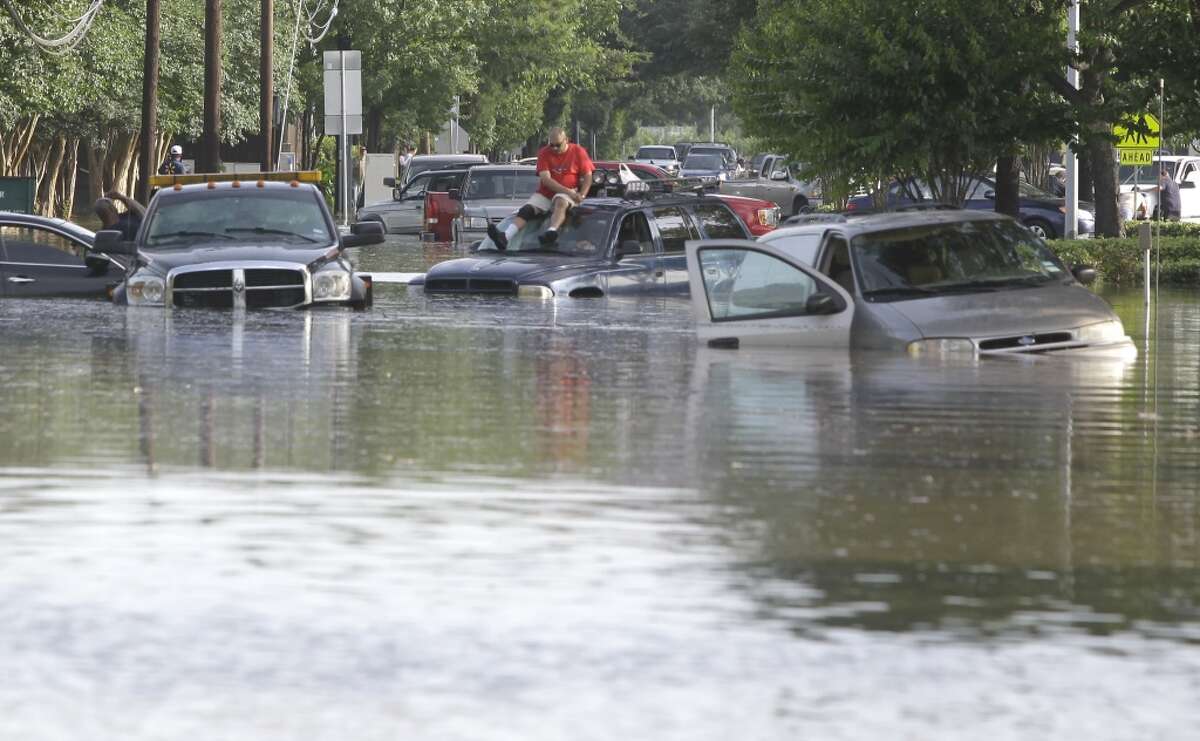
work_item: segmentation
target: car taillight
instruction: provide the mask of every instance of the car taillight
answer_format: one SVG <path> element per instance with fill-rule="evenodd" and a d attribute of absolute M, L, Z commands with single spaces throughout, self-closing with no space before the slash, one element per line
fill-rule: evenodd
<path fill-rule="evenodd" d="M 777 226 L 779 222 L 780 210 L 778 207 L 760 209 L 757 211 L 758 221 L 760 225 L 767 226 Z"/>

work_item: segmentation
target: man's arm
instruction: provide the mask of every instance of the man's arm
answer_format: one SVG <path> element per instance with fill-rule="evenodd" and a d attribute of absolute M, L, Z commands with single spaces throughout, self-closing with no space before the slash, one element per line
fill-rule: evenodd
<path fill-rule="evenodd" d="M 117 190 L 112 190 L 105 194 L 107 198 L 121 202 L 125 207 L 129 211 L 136 214 L 140 217 L 144 217 L 145 209 L 142 205 Z"/>
<path fill-rule="evenodd" d="M 540 182 L 550 190 L 556 193 L 561 193 L 570 196 L 575 194 L 575 191 L 570 188 L 559 183 L 552 178 L 549 169 L 538 173 Z"/>
<path fill-rule="evenodd" d="M 580 173 L 580 177 L 578 185 L 578 193 L 581 201 L 588 196 L 587 195 L 590 190 L 592 183 L 593 170 L 585 170 Z"/>

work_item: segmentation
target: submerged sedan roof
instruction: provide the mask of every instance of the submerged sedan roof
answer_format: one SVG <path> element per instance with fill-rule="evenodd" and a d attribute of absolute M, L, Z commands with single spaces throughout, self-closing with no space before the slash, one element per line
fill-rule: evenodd
<path fill-rule="evenodd" d="M 994 212 L 962 209 L 947 209 L 905 212 L 884 212 L 854 216 L 840 220 L 835 219 L 815 221 L 807 224 L 782 226 L 772 233 L 772 238 L 789 234 L 818 233 L 835 228 L 851 237 L 867 233 L 910 227 L 971 222 L 976 221 L 999 221 L 1011 218 Z"/>

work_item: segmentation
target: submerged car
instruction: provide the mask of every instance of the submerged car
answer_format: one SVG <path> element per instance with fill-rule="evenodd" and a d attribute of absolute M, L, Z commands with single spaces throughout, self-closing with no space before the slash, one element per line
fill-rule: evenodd
<path fill-rule="evenodd" d="M 382 228 L 376 223 L 355 224 L 351 235 L 340 236 L 322 193 L 311 182 L 319 182 L 320 172 L 284 174 L 279 183 L 257 174 L 227 175 L 155 176 L 151 182 L 164 187 L 153 197 L 135 242 L 122 242 L 120 231 L 97 232 L 93 252 L 131 257 L 125 278 L 112 293 L 117 304 L 174 308 L 294 308 L 325 304 L 341 304 L 363 309 L 371 302 L 371 280 L 355 271 L 343 252 L 345 248 L 383 242 Z"/>
<path fill-rule="evenodd" d="M 1067 268 L 1039 238 L 1010 218 L 995 214 L 955 210 L 886 214 L 779 229 L 754 243 L 734 240 L 688 243 L 687 258 L 693 308 L 701 339 L 718 348 L 754 345 L 841 347 L 905 350 L 914 355 L 1050 353 L 1136 355 L 1136 350 L 1110 305 L 1083 286 L 1095 277 L 1090 267 Z"/>
<path fill-rule="evenodd" d="M 86 297 L 105 298 L 109 289 L 120 281 L 124 273 L 124 265 L 108 256 L 90 253 L 95 235 L 89 230 L 64 220 L 18 213 L 0 212 L 0 296 L 12 298 L 43 297 Z"/>
<path fill-rule="evenodd" d="M 570 212 L 555 244 L 542 245 L 539 238 L 548 224 L 545 217 L 532 220 L 510 240 L 506 251 L 498 251 L 490 239 L 481 240 L 473 256 L 439 263 L 408 285 L 422 286 L 427 294 L 484 294 L 542 298 L 561 296 L 580 298 L 638 294 L 688 294 L 688 281 L 683 245 L 689 240 L 751 237 L 744 224 L 725 203 L 713 197 L 671 193 L 648 195 L 641 199 L 611 197 L 589 198 Z M 508 218 L 499 225 L 503 229 L 511 222 Z"/>

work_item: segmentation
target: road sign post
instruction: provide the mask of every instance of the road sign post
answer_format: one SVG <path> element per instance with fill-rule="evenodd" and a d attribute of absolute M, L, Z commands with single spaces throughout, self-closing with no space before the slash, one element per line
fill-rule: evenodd
<path fill-rule="evenodd" d="M 342 180 L 339 188 L 341 197 L 343 225 L 349 224 L 351 170 L 349 164 L 349 136 L 363 134 L 363 120 L 361 96 L 361 51 L 342 50 L 325 52 L 323 57 L 325 114 L 324 127 L 326 135 L 332 134 L 340 137 L 340 153 Z"/>

